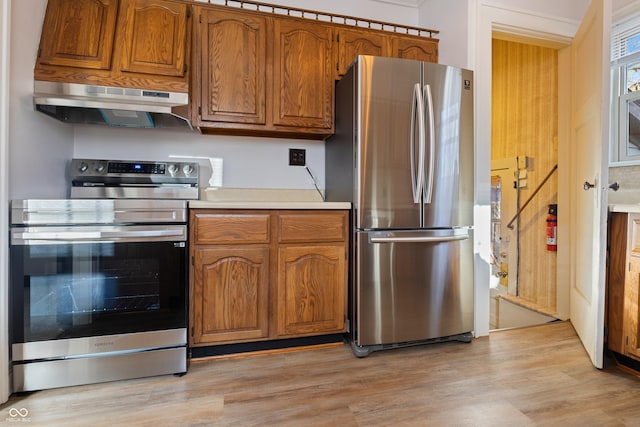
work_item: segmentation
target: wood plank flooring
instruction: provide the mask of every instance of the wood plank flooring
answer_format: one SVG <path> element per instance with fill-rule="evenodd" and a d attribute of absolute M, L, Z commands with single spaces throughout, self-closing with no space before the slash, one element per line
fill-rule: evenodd
<path fill-rule="evenodd" d="M 204 361 L 191 364 L 185 377 L 166 376 L 49 390 L 14 396 L 0 408 L 0 425 L 12 425 L 23 420 L 33 426 L 343 426 L 636 426 L 640 423 L 640 379 L 608 362 L 603 370 L 594 369 L 569 322 L 558 322 L 530 328 L 496 332 L 470 343 L 445 343 L 377 352 L 362 360 L 353 356 L 348 346 Z M 23 407 L 29 411 L 25 420 L 15 413 Z"/>

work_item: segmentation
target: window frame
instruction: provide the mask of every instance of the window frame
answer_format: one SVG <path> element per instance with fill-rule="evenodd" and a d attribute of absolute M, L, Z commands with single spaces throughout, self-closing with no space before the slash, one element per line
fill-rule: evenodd
<path fill-rule="evenodd" d="M 626 31 L 625 36 L 621 37 L 613 30 L 612 35 L 612 54 L 621 53 L 620 45 L 630 41 L 635 41 L 635 47 L 639 49 L 630 54 L 626 54 L 627 45 L 625 45 L 624 56 L 611 60 L 611 79 L 610 104 L 611 116 L 609 166 L 616 166 L 640 165 L 640 146 L 637 155 L 629 155 L 627 151 L 628 145 L 629 123 L 628 102 L 640 101 L 640 91 L 627 92 L 627 66 L 634 63 L 640 63 L 640 48 L 637 42 L 640 36 L 640 14 L 622 23 L 621 28 Z"/>

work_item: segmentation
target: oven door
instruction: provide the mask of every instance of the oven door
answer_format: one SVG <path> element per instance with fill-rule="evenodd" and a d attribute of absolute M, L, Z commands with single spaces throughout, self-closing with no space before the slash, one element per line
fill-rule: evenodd
<path fill-rule="evenodd" d="M 11 230 L 11 260 L 12 340 L 14 344 L 131 333 L 186 328 L 186 300 L 187 264 L 186 225 L 172 225 L 132 226 L 16 227 Z"/>

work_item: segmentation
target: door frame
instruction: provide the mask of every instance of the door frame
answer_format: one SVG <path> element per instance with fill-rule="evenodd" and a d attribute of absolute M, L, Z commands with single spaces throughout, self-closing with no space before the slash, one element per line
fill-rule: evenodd
<path fill-rule="evenodd" d="M 474 217 L 476 228 L 475 279 L 475 337 L 489 335 L 490 312 L 489 307 L 490 253 L 490 235 L 491 201 L 490 188 L 491 150 L 484 149 L 491 146 L 492 45 L 493 31 L 539 41 L 542 45 L 568 46 L 579 27 L 579 22 L 569 21 L 565 18 L 543 15 L 536 12 L 510 8 L 503 5 L 490 4 L 485 0 L 481 0 L 477 10 L 477 23 L 475 42 L 475 92 L 476 172 L 476 210 Z M 568 109 L 564 109 L 565 105 L 559 105 L 559 125 L 558 156 L 566 160 L 569 147 Z M 558 248 L 558 283 L 569 283 L 569 253 L 565 244 L 565 248 Z M 568 167 L 559 160 L 558 177 L 558 200 L 568 200 Z M 559 53 L 559 82 L 561 91 L 568 76 L 569 57 L 563 48 Z M 559 296 L 557 301 L 559 318 L 567 318 L 569 311 L 568 291 L 566 296 Z M 558 223 L 568 220 L 568 209 L 563 209 L 559 206 Z M 563 237 L 566 231 L 559 228 L 558 241 L 568 241 L 568 235 Z M 559 99 L 566 98 L 560 91 Z"/>
<path fill-rule="evenodd" d="M 9 188 L 8 184 L 9 156 L 9 103 L 10 95 L 9 72 L 10 40 L 11 0 L 0 0 L 0 169 L 2 176 L 0 180 L 0 241 L 8 243 L 9 205 Z M 4 308 L 0 312 L 0 404 L 8 400 L 10 393 L 9 364 L 8 310 L 5 308 L 9 307 L 8 296 L 9 279 L 8 272 L 8 245 L 2 243 L 0 247 L 0 307 Z"/>

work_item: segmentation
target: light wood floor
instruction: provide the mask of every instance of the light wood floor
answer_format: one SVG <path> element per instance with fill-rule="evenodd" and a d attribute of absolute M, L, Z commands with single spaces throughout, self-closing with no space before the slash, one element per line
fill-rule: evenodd
<path fill-rule="evenodd" d="M 10 415 L 10 409 L 28 409 L 29 426 L 42 426 L 322 426 L 638 426 L 640 422 L 640 379 L 616 367 L 609 361 L 603 370 L 593 368 L 570 324 L 560 322 L 531 328 L 497 332 L 468 344 L 446 343 L 378 352 L 362 359 L 355 358 L 347 346 L 192 363 L 185 377 L 166 376 L 43 391 L 16 396 L 0 407 L 0 425 L 17 425 Z"/>

